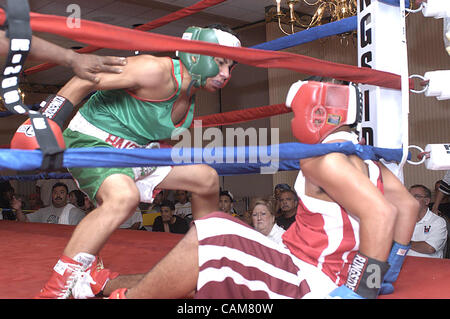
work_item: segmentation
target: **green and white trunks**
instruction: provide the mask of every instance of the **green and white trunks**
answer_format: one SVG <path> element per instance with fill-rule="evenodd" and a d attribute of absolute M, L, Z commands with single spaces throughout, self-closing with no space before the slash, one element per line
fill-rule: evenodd
<path fill-rule="evenodd" d="M 88 195 L 90 199 L 95 201 L 95 197 L 101 185 L 107 177 L 116 174 L 126 175 L 136 181 L 136 185 L 140 192 L 141 202 L 151 203 L 153 199 L 154 190 L 169 173 L 173 167 L 169 166 L 159 166 L 157 167 L 121 167 L 117 168 L 101 167 L 75 168 L 70 168 L 69 171 L 78 185 L 80 189 Z M 139 145 L 134 142 L 115 136 L 96 127 L 90 123 L 78 112 L 74 117 L 63 134 L 67 149 L 68 148 L 103 147 L 126 148 L 132 148 L 159 147 L 159 143 L 152 143 L 147 146 L 143 145 Z"/>

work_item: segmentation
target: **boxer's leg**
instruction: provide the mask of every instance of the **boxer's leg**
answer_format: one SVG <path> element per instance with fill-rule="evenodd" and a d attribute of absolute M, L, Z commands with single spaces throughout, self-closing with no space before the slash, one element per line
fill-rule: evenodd
<path fill-rule="evenodd" d="M 116 290 L 121 288 L 125 288 L 129 289 L 135 286 L 144 278 L 146 274 L 123 274 L 125 275 L 120 275 L 116 278 L 109 280 L 106 284 L 102 292 L 103 296 L 110 296 L 112 292 Z"/>
<path fill-rule="evenodd" d="M 418 216 L 419 210 L 419 204 L 404 186 L 398 178 L 387 168 L 383 165 L 380 165 L 383 180 L 384 192 L 385 198 L 396 207 L 398 212 L 394 229 L 394 235 L 393 240 L 403 245 L 408 245 L 411 239 Z"/>
<path fill-rule="evenodd" d="M 149 271 L 137 285 L 126 291 L 122 289 L 117 289 L 111 293 L 111 298 L 184 298 L 197 289 L 196 298 L 300 298 L 310 295 L 312 287 L 320 291 L 316 291 L 316 295 L 323 295 L 332 290 L 335 286 L 326 275 L 311 265 L 303 263 L 291 255 L 290 251 L 283 246 L 275 243 L 268 238 L 237 219 L 222 212 L 213 212 L 204 218 L 197 220 L 186 235 L 154 268 Z M 140 277 L 136 276 L 121 276 L 109 282 L 106 290 L 119 287 L 121 279 L 123 285 L 129 286 L 135 280 Z"/>
<path fill-rule="evenodd" d="M 178 244 L 158 263 L 145 275 L 120 276 L 110 282 L 105 290 L 105 294 L 115 288 L 122 286 L 122 288 L 133 286 L 126 293 L 126 298 L 133 299 L 145 298 L 146 299 L 165 299 L 184 298 L 194 291 L 196 287 L 199 269 L 198 264 L 198 244 L 196 228 L 194 225 Z"/>
<path fill-rule="evenodd" d="M 360 224 L 360 251 L 367 256 L 382 261 L 387 260 L 393 237 L 394 225 L 397 212 L 396 207 L 389 202 L 378 189 L 361 170 L 357 168 L 347 156 L 341 153 L 331 153 L 324 156 L 305 159 L 300 162 L 305 177 L 324 190 L 328 196 L 354 215 L 359 218 Z"/>
<path fill-rule="evenodd" d="M 130 216 L 134 213 L 139 202 L 139 193 L 134 182 L 128 175 L 117 174 L 106 177 L 97 193 L 97 197 L 98 207 L 88 214 L 78 225 L 75 230 L 63 253 L 72 259 L 78 252 L 83 252 L 95 255 L 99 252 L 111 234 L 115 230 Z"/>
<path fill-rule="evenodd" d="M 36 298 L 69 298 L 73 292 L 75 297 L 80 298 L 93 297 L 92 291 L 98 292 L 103 287 L 92 287 L 93 282 L 83 282 L 79 280 L 84 272 L 89 269 L 90 273 L 97 266 L 95 257 L 109 238 L 113 231 L 119 227 L 135 210 L 139 202 L 139 193 L 131 177 L 124 174 L 113 174 L 104 179 L 97 193 L 97 201 L 99 205 L 78 224 L 68 243 L 49 280 Z M 96 280 L 103 281 L 97 284 L 101 286 L 109 279 L 110 274 L 108 269 L 97 275 Z"/>
<path fill-rule="evenodd" d="M 384 165 L 380 165 L 383 179 L 384 193 L 387 200 L 397 207 L 398 213 L 394 228 L 394 242 L 389 255 L 388 260 L 390 267 L 384 278 L 379 294 L 391 294 L 394 290 L 393 284 L 397 279 L 410 246 L 410 242 L 418 216 L 419 210 L 419 204 L 394 174 L 388 169 Z"/>
<path fill-rule="evenodd" d="M 193 218 L 196 219 L 203 217 L 213 211 L 218 211 L 219 195 L 219 179 L 217 173 L 214 169 L 207 165 L 199 164 L 201 165 L 177 166 L 173 167 L 170 172 L 158 186 L 158 188 L 175 190 L 179 189 L 188 191 L 192 193 L 192 208 Z"/>

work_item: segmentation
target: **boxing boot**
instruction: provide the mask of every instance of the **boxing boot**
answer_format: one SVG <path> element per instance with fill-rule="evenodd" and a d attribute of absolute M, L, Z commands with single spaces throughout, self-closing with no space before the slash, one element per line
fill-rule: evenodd
<path fill-rule="evenodd" d="M 119 273 L 110 271 L 112 270 L 104 268 L 103 262 L 102 262 L 101 258 L 97 256 L 91 267 L 87 270 L 94 282 L 90 284 L 92 291 L 93 295 L 97 295 L 101 293 L 109 280 L 113 279 L 119 276 Z"/>
<path fill-rule="evenodd" d="M 107 299 L 127 299 L 125 295 L 127 291 L 127 288 L 121 288 L 114 290 L 111 294 Z"/>
<path fill-rule="evenodd" d="M 333 290 L 326 298 L 327 299 L 366 299 L 356 293 L 346 286 L 344 285 L 343 285 Z"/>
<path fill-rule="evenodd" d="M 394 289 L 393 284 L 397 279 L 402 267 L 405 258 L 410 248 L 410 245 L 405 246 L 395 242 L 394 243 L 387 261 L 389 263 L 390 267 L 383 279 L 379 293 L 380 294 L 389 294 L 393 293 Z"/>
<path fill-rule="evenodd" d="M 93 283 L 92 279 L 86 271 L 92 264 L 96 256 L 85 254 L 87 258 L 75 260 L 63 255 L 59 260 L 53 269 L 53 272 L 49 280 L 37 296 L 35 296 L 35 299 L 69 299 L 72 295 L 72 290 L 77 283 L 80 286 L 87 286 L 81 282 Z"/>

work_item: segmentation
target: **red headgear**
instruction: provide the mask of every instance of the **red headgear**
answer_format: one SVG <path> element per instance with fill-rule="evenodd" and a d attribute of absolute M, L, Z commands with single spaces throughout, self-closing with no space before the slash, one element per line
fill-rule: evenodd
<path fill-rule="evenodd" d="M 293 134 L 301 143 L 312 144 L 320 143 L 326 137 L 340 127 L 344 125 L 350 125 L 360 121 L 362 108 L 361 97 L 358 88 L 354 85 L 344 85 L 320 82 L 308 81 L 298 81 L 292 85 L 288 93 L 286 101 L 286 106 L 291 107 L 294 113 L 294 117 L 291 122 L 291 126 Z"/>

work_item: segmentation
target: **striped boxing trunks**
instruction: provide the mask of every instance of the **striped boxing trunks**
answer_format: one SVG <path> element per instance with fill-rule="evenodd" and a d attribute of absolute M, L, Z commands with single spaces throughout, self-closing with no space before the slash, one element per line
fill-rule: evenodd
<path fill-rule="evenodd" d="M 315 267 L 302 261 L 293 255 L 285 246 L 278 244 L 239 220 L 227 214 L 220 212 L 214 212 L 195 222 L 198 237 L 199 275 L 197 285 L 197 292 L 195 298 L 204 299 L 210 298 L 227 299 L 255 299 L 272 298 L 276 299 L 303 298 L 324 298 L 330 292 L 337 287 L 328 277 Z"/>

